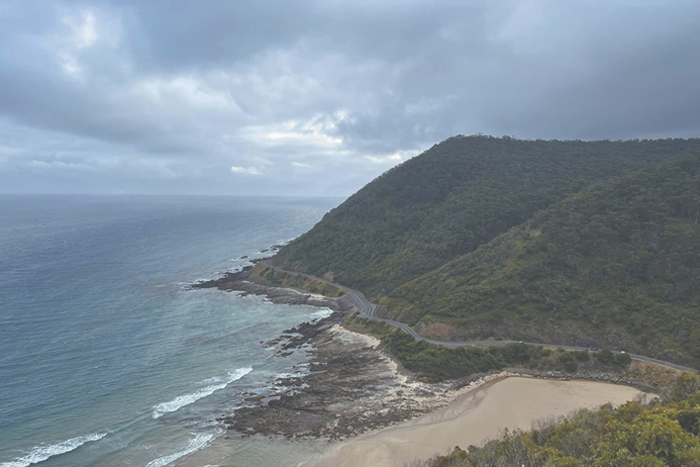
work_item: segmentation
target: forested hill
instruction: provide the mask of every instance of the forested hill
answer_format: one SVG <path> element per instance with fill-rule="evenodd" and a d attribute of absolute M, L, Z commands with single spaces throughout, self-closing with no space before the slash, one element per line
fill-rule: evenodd
<path fill-rule="evenodd" d="M 673 162 L 652 165 L 639 171 L 587 188 L 537 213 L 533 218 L 488 242 L 476 250 L 398 288 L 381 301 L 386 316 L 413 324 L 422 334 L 458 339 L 497 336 L 540 342 L 606 346 L 696 365 L 700 364 L 700 157 L 699 153 L 682 157 Z"/>
<path fill-rule="evenodd" d="M 276 264 L 287 268 L 333 278 L 337 282 L 360 289 L 376 299 L 458 257 L 473 251 L 509 229 L 526 221 L 537 212 L 594 183 L 638 169 L 648 163 L 663 161 L 700 146 L 700 140 L 675 139 L 631 141 L 525 141 L 507 137 L 497 138 L 486 136 L 456 136 L 448 139 L 377 178 L 324 217 L 314 228 L 282 249 L 274 260 Z"/>

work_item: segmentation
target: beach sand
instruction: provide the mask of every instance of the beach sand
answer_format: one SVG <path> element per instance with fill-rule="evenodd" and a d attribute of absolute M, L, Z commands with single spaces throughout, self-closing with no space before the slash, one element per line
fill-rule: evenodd
<path fill-rule="evenodd" d="M 505 428 L 529 429 L 534 421 L 551 416 L 560 416 L 585 407 L 596 407 L 609 402 L 617 406 L 640 395 L 640 390 L 631 387 L 590 381 L 566 381 L 548 380 L 523 377 L 508 377 L 479 387 L 461 396 L 453 403 L 437 411 L 398 425 L 363 435 L 348 441 L 329 447 L 320 460 L 309 462 L 303 466 L 326 467 L 401 467 L 416 459 L 427 459 L 436 454 L 444 454 L 458 445 L 465 448 L 472 444 L 477 445 L 495 436 Z"/>

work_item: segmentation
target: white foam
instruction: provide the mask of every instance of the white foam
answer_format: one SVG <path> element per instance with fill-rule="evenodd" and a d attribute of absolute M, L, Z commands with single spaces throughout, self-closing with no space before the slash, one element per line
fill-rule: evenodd
<path fill-rule="evenodd" d="M 207 386 L 193 393 L 179 396 L 170 401 L 159 404 L 153 407 L 152 418 L 159 418 L 167 413 L 174 412 L 185 406 L 192 404 L 198 400 L 208 396 L 221 389 L 225 388 L 228 384 L 241 378 L 252 371 L 252 368 L 248 367 L 246 368 L 241 368 L 229 374 L 227 379 L 218 384 Z"/>
<path fill-rule="evenodd" d="M 163 467 L 183 457 L 201 449 L 207 445 L 215 435 L 211 434 L 205 434 L 197 434 L 195 438 L 189 441 L 186 447 L 182 450 L 173 454 L 159 458 L 148 463 L 146 467 Z"/>
<path fill-rule="evenodd" d="M 15 459 L 9 462 L 1 463 L 0 467 L 25 467 L 42 462 L 52 457 L 66 453 L 74 450 L 88 442 L 97 441 L 105 437 L 108 433 L 97 433 L 87 436 L 74 438 L 52 445 L 44 445 L 33 448 L 26 456 Z"/>
<path fill-rule="evenodd" d="M 333 313 L 334 312 L 330 309 L 322 309 L 311 314 L 311 316 L 312 320 L 316 320 L 323 319 L 330 317 Z"/>
<path fill-rule="evenodd" d="M 302 373 L 280 373 L 275 376 L 275 380 L 282 379 L 297 378 L 301 378 L 306 375 Z"/>
<path fill-rule="evenodd" d="M 198 382 L 197 384 L 211 384 L 224 382 L 226 379 L 225 377 L 221 377 L 218 376 L 214 377 L 206 378 Z"/>

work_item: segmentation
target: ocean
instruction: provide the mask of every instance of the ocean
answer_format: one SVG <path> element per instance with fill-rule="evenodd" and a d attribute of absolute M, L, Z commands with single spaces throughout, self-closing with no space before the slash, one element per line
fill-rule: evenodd
<path fill-rule="evenodd" d="M 262 298 L 212 290 L 187 290 L 188 284 L 248 265 L 250 259 L 267 256 L 262 250 L 294 238 L 310 228 L 341 199 L 154 196 L 86 196 L 0 195 L 0 467 L 47 466 L 130 466 L 161 467 L 186 463 L 193 454 L 212 447 L 228 466 L 269 465 L 295 465 L 310 453 L 284 442 L 254 440 L 223 444 L 226 434 L 216 417 L 235 412 L 249 395 L 273 391 L 277 375 L 304 373 L 304 349 L 286 357 L 275 356 L 263 343 L 279 336 L 283 330 L 323 316 L 328 310 L 304 306 L 274 305 Z"/>

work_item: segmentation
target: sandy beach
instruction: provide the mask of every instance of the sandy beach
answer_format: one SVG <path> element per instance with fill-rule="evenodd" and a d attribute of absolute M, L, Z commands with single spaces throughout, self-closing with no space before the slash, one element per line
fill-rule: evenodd
<path fill-rule="evenodd" d="M 438 453 L 443 454 L 457 445 L 465 448 L 472 444 L 477 445 L 496 435 L 504 428 L 514 428 L 529 429 L 533 421 L 547 417 L 564 415 L 574 410 L 587 407 L 596 407 L 609 402 L 618 405 L 634 398 L 640 394 L 639 390 L 631 387 L 590 381 L 566 381 L 548 380 L 524 377 L 508 377 L 479 387 L 461 396 L 453 403 L 437 411 L 398 425 L 363 435 L 349 441 L 332 446 L 322 455 L 322 459 L 302 464 L 306 467 L 401 467 L 416 459 L 426 459 Z"/>

